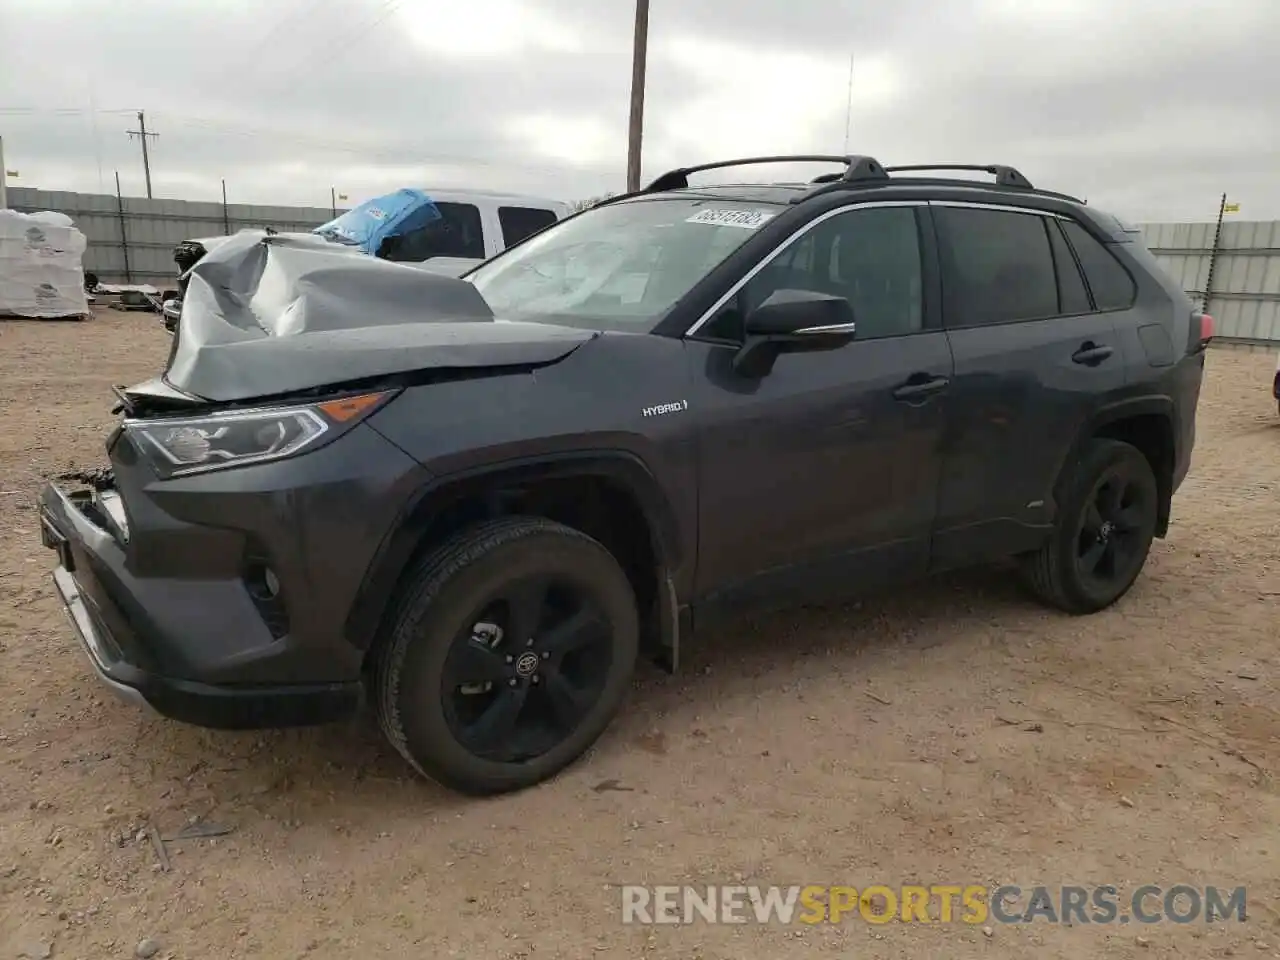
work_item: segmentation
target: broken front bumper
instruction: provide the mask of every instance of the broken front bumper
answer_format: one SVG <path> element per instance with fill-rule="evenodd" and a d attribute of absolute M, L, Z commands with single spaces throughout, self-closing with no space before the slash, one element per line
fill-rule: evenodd
<path fill-rule="evenodd" d="M 97 676 L 118 696 L 170 718 L 205 727 L 236 729 L 296 726 L 340 719 L 358 708 L 361 694 L 359 683 L 334 683 L 270 685 L 246 683 L 208 683 L 167 674 L 156 665 L 180 657 L 198 630 L 182 631 L 182 617 L 207 622 L 210 614 L 217 614 L 227 586 L 219 583 L 188 584 L 184 590 L 172 581 L 142 579 L 131 574 L 126 554 L 129 537 L 128 522 L 118 495 L 109 490 L 68 490 L 53 482 L 43 490 L 39 509 L 42 544 L 58 553 L 58 565 L 53 572 L 53 581 L 79 640 Z M 206 591 L 202 602 L 190 602 L 192 589 Z M 166 611 L 162 619 L 148 613 L 148 606 Z"/>

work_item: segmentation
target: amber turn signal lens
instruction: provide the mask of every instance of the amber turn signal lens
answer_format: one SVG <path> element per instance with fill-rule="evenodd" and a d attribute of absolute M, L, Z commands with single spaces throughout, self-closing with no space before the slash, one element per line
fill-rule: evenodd
<path fill-rule="evenodd" d="M 344 423 L 364 415 L 388 396 L 388 391 L 379 392 L 337 399 L 320 403 L 315 406 L 326 416 L 337 423 Z"/>

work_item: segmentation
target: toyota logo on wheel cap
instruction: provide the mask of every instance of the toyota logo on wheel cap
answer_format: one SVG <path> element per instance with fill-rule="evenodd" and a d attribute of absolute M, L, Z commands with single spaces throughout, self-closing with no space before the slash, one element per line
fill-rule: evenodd
<path fill-rule="evenodd" d="M 531 676 L 536 672 L 539 663 L 539 659 L 538 655 L 532 652 L 525 652 L 520 655 L 516 662 L 515 667 L 516 673 L 523 678 L 527 678 Z"/>

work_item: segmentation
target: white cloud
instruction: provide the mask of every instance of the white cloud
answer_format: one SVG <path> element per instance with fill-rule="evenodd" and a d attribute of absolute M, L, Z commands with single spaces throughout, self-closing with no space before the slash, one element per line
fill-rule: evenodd
<path fill-rule="evenodd" d="M 586 37 L 553 17 L 517 0 L 466 0 L 443 2 L 436 0 L 401 0 L 403 5 L 396 8 L 395 16 L 403 24 L 415 46 L 435 56 L 455 60 L 508 58 L 532 50 L 571 54 L 585 49 Z"/>

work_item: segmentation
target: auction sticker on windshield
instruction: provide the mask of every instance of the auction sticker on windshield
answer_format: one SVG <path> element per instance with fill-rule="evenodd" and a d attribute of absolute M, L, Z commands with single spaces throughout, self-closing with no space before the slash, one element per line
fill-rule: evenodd
<path fill-rule="evenodd" d="M 762 210 L 717 209 L 709 208 L 701 211 L 686 220 L 690 223 L 697 223 L 721 226 L 733 226 L 748 229 L 756 229 L 774 217 L 774 213 Z"/>

